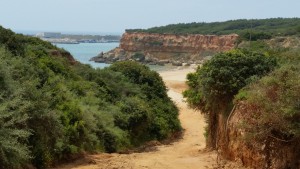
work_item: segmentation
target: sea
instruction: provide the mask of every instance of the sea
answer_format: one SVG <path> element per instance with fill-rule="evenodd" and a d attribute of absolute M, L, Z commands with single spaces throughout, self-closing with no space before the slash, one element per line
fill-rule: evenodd
<path fill-rule="evenodd" d="M 103 52 L 107 52 L 119 46 L 119 43 L 115 42 L 117 43 L 89 43 L 69 44 L 53 44 L 56 45 L 58 47 L 62 48 L 70 52 L 75 59 L 80 62 L 85 64 L 89 64 L 94 68 L 103 68 L 109 66 L 110 64 L 101 63 L 97 63 L 92 61 L 88 61 L 93 57 L 96 56 L 100 53 Z"/>
<path fill-rule="evenodd" d="M 92 66 L 94 68 L 104 68 L 110 66 L 110 64 L 102 63 L 97 63 L 92 61 L 88 61 L 93 57 L 96 56 L 100 53 L 103 52 L 107 52 L 119 46 L 119 43 L 80 43 L 78 44 L 53 44 L 58 47 L 62 48 L 70 52 L 75 59 L 80 62 L 84 64 L 88 64 Z M 156 65 L 147 65 L 150 69 L 159 72 L 169 70 L 177 69 L 178 67 L 168 64 L 164 66 Z"/>

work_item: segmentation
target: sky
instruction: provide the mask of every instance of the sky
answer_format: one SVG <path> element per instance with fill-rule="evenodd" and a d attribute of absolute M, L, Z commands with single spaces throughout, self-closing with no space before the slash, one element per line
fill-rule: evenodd
<path fill-rule="evenodd" d="M 161 26 L 169 24 L 197 22 L 210 22 L 231 20 L 238 19 L 256 19 L 282 17 L 300 17 L 300 0 L 0 0 L 0 25 L 18 32 L 25 31 L 52 31 L 70 33 L 123 33 L 125 29 L 142 28 L 148 28 L 156 26 Z"/>

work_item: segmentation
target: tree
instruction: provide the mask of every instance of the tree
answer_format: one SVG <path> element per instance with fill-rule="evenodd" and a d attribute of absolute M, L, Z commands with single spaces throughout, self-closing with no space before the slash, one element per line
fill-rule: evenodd
<path fill-rule="evenodd" d="M 231 51 L 215 55 L 211 60 L 207 62 L 201 67 L 199 67 L 195 73 L 188 74 L 187 79 L 187 83 L 190 88 L 183 93 L 190 106 L 200 110 L 208 116 L 208 130 L 209 128 L 208 146 L 215 148 L 216 145 L 218 114 L 222 113 L 226 114 L 232 105 L 232 101 L 237 92 L 256 77 L 260 77 L 271 71 L 276 65 L 276 60 L 273 58 L 260 53 L 238 50 L 231 50 Z"/>

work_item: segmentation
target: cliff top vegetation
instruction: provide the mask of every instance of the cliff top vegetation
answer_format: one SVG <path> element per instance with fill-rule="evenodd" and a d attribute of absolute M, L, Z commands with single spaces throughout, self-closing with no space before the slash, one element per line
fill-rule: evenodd
<path fill-rule="evenodd" d="M 231 20 L 223 22 L 215 22 L 207 23 L 203 22 L 197 23 L 196 22 L 190 23 L 183 23 L 166 25 L 166 26 L 155 27 L 147 29 L 127 29 L 126 32 L 139 32 L 156 33 L 165 34 L 163 33 L 172 34 L 211 34 L 220 35 L 236 33 L 242 36 L 250 31 L 253 35 L 253 39 L 257 38 L 256 36 L 263 38 L 269 38 L 273 36 L 281 36 L 296 35 L 300 35 L 300 18 L 272 18 L 270 19 L 254 19 L 246 20 L 248 19 Z M 246 36 L 248 40 L 249 36 Z"/>

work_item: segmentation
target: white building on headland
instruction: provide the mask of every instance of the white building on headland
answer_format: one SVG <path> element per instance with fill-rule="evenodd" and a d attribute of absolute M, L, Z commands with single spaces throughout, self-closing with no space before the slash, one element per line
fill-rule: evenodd
<path fill-rule="evenodd" d="M 36 34 L 36 37 L 43 38 L 60 38 L 61 37 L 61 33 L 59 32 L 43 32 Z"/>

